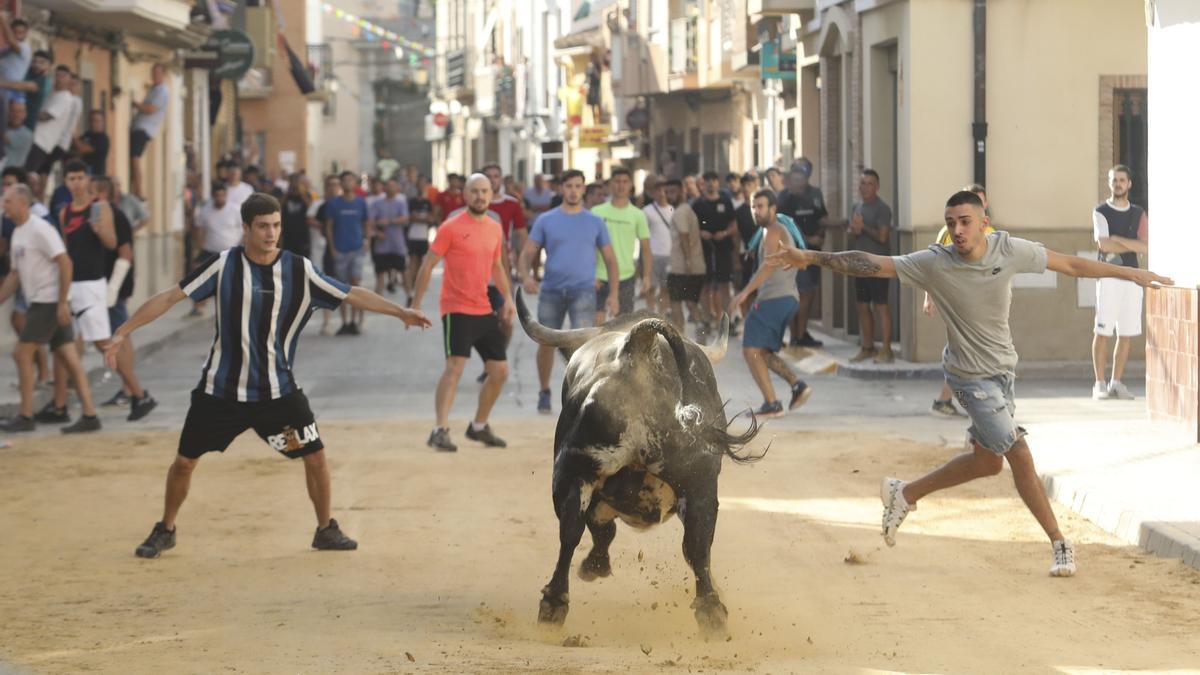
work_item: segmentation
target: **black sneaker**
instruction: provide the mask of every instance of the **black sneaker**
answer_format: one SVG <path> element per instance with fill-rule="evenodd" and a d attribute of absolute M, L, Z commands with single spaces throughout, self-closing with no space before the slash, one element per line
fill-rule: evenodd
<path fill-rule="evenodd" d="M 457 452 L 457 447 L 450 439 L 449 434 L 449 430 L 445 428 L 435 428 L 431 434 L 427 442 L 428 446 L 442 452 Z"/>
<path fill-rule="evenodd" d="M 137 421 L 143 418 L 156 408 L 157 402 L 149 393 L 148 391 L 144 391 L 142 397 L 132 399 L 130 406 L 130 412 L 127 418 L 129 422 Z"/>
<path fill-rule="evenodd" d="M 387 294 L 394 294 L 396 290 L 397 286 L 394 282 L 389 282 L 386 286 Z"/>
<path fill-rule="evenodd" d="M 348 330 L 347 334 L 350 335 L 356 336 L 361 334 L 360 328 L 357 323 L 352 323 L 348 325 Z"/>
<path fill-rule="evenodd" d="M 488 372 L 484 371 L 475 379 L 478 384 L 483 384 L 487 379 L 487 373 Z"/>
<path fill-rule="evenodd" d="M 0 430 L 7 432 L 28 432 L 36 430 L 36 424 L 33 418 L 17 415 L 17 416 L 0 420 Z"/>
<path fill-rule="evenodd" d="M 131 402 L 131 397 L 122 390 L 118 390 L 110 399 L 101 404 L 101 407 L 128 407 Z"/>
<path fill-rule="evenodd" d="M 552 414 L 551 397 L 551 393 L 549 389 L 538 392 L 537 412 L 540 414 Z"/>
<path fill-rule="evenodd" d="M 812 388 L 802 381 L 799 381 L 791 388 L 792 394 L 788 407 L 789 411 L 795 410 L 804 405 L 812 395 Z"/>
<path fill-rule="evenodd" d="M 507 446 L 506 442 L 492 433 L 489 425 L 485 425 L 483 429 L 475 431 L 472 424 L 469 424 L 465 434 L 468 439 L 480 442 L 489 447 L 498 447 L 503 448 Z"/>
<path fill-rule="evenodd" d="M 83 415 L 73 424 L 61 428 L 61 432 L 65 434 L 81 433 L 99 431 L 101 428 L 101 423 L 98 417 Z"/>
<path fill-rule="evenodd" d="M 70 415 L 66 407 L 59 408 L 51 401 L 40 411 L 33 416 L 33 421 L 40 423 L 51 424 L 63 424 L 71 421 Z"/>
<path fill-rule="evenodd" d="M 335 519 L 331 519 L 329 524 L 325 529 L 317 528 L 312 544 L 313 549 L 322 550 L 331 550 L 348 551 L 357 549 L 357 542 L 344 534 L 340 529 Z"/>
<path fill-rule="evenodd" d="M 784 410 L 781 401 L 776 401 L 772 402 L 764 402 L 760 408 L 754 411 L 754 415 L 759 418 L 772 418 L 784 415 Z"/>
<path fill-rule="evenodd" d="M 346 324 L 342 325 L 336 332 L 335 335 L 340 336 L 349 335 L 354 334 L 350 331 L 352 331 L 352 324 Z"/>
<path fill-rule="evenodd" d="M 144 558 L 158 558 L 162 552 L 175 547 L 176 533 L 175 529 L 168 531 L 162 522 L 157 522 L 154 526 L 151 533 L 146 539 L 135 551 L 136 556 Z"/>
<path fill-rule="evenodd" d="M 792 341 L 798 346 L 815 348 L 823 346 L 823 342 L 814 338 L 807 330 L 799 341 Z"/>

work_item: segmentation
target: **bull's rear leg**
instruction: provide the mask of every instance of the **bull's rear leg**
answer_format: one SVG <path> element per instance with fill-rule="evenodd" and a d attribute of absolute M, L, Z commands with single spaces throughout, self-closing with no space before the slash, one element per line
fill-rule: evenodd
<path fill-rule="evenodd" d="M 714 537 L 718 506 L 716 495 L 716 481 L 704 490 L 700 496 L 694 491 L 688 495 L 683 515 L 684 530 L 683 551 L 686 560 L 691 566 L 696 577 L 696 597 L 692 606 L 702 637 L 706 639 L 722 639 L 727 636 L 726 623 L 728 613 L 715 588 L 711 578 L 710 559 L 711 546 Z"/>
<path fill-rule="evenodd" d="M 538 616 L 539 623 L 561 625 L 565 622 L 569 606 L 569 571 L 574 551 L 581 539 L 585 525 L 585 514 L 583 510 L 582 484 L 576 481 L 559 498 L 557 494 L 555 506 L 560 524 L 560 552 L 552 578 L 547 586 L 543 587 Z"/>
<path fill-rule="evenodd" d="M 587 525 L 593 541 L 593 546 L 586 558 L 581 562 L 578 572 L 580 579 L 589 582 L 602 577 L 607 577 L 611 575 L 611 566 L 609 552 L 609 548 L 616 535 L 616 522 L 610 518 L 606 520 L 603 515 L 598 514 L 599 508 L 592 508 L 588 516 Z"/>

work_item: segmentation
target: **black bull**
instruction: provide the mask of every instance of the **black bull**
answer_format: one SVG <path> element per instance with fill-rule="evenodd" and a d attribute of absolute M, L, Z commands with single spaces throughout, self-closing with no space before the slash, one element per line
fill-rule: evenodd
<path fill-rule="evenodd" d="M 676 513 L 684 523 L 683 554 L 696 576 L 696 597 L 692 605 L 702 633 L 707 637 L 724 636 L 727 613 L 711 578 L 710 555 L 718 511 L 718 477 L 724 456 L 741 463 L 762 458 L 737 454 L 733 449 L 749 442 L 759 429 L 752 416 L 749 430 L 739 436 L 731 435 L 711 364 L 725 356 L 729 317 L 725 317 L 715 346 L 704 347 L 682 337 L 668 321 L 643 315 L 620 319 L 601 327 L 570 330 L 551 330 L 531 318 L 519 288 L 515 298 L 523 330 L 537 343 L 558 348 L 569 356 L 562 392 L 561 412 L 555 433 L 552 500 L 560 526 L 560 551 L 552 578 L 542 592 L 538 622 L 562 625 L 568 612 L 569 567 L 586 525 L 594 546 L 579 567 L 579 577 L 586 581 L 611 575 L 609 547 L 616 535 L 616 518 L 636 528 L 649 528 Z"/>

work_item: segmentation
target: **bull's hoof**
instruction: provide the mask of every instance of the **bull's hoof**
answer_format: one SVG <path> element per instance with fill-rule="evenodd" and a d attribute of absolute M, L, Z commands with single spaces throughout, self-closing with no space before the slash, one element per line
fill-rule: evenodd
<path fill-rule="evenodd" d="M 701 637 L 708 641 L 723 640 L 728 637 L 727 624 L 728 611 L 720 600 L 718 595 L 714 593 L 697 599 L 691 604 L 698 624 Z"/>
<path fill-rule="evenodd" d="M 556 596 L 549 593 L 548 589 L 544 589 L 542 599 L 539 605 L 538 624 L 562 626 L 565 622 L 569 607 L 569 597 L 566 592 Z"/>
<path fill-rule="evenodd" d="M 612 571 L 609 557 L 607 555 L 602 557 L 589 554 L 580 564 L 578 571 L 578 575 L 581 580 L 589 582 L 602 577 L 607 577 L 611 575 Z"/>

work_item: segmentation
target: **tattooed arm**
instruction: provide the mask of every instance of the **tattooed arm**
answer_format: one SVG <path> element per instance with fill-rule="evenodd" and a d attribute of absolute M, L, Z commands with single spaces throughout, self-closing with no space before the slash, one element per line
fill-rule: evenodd
<path fill-rule="evenodd" d="M 895 267 L 891 256 L 881 256 L 859 251 L 849 251 L 834 253 L 785 247 L 782 251 L 766 257 L 766 263 L 776 268 L 792 266 L 800 268 L 816 264 L 847 276 L 866 277 L 897 277 Z"/>

